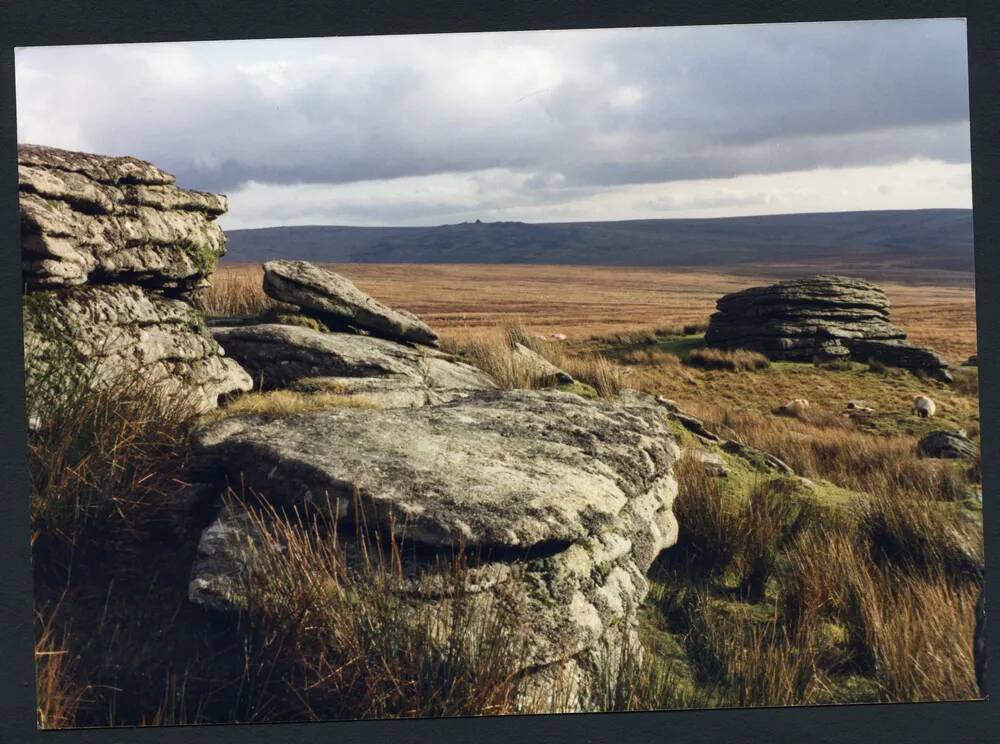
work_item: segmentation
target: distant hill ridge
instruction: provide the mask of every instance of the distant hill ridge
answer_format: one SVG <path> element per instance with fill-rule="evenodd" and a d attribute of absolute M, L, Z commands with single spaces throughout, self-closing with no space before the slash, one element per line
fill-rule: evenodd
<path fill-rule="evenodd" d="M 698 219 L 664 219 L 565 223 L 477 222 L 425 227 L 296 226 L 227 231 L 229 246 L 226 262 L 259 262 L 279 258 L 301 259 L 320 262 L 550 264 L 645 266 L 695 266 L 771 262 L 861 262 L 903 269 L 973 271 L 973 233 L 971 209 L 929 209 L 795 214 Z"/>

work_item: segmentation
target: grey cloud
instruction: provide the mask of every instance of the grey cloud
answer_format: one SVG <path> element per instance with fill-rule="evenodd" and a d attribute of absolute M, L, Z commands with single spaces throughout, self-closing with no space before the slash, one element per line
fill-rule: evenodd
<path fill-rule="evenodd" d="M 28 140 L 64 121 L 63 132 L 77 127 L 86 146 L 96 151 L 139 155 L 173 171 L 186 186 L 232 192 L 248 182 L 329 184 L 495 168 L 521 169 L 538 174 L 523 187 L 541 199 L 565 189 L 730 176 L 829 166 L 889 163 L 920 156 L 961 163 L 968 160 L 968 111 L 964 25 L 953 20 L 489 35 L 462 36 L 396 39 L 339 39 L 187 45 L 173 76 L 170 59 L 124 47 L 33 49 L 17 53 L 19 133 Z M 462 68 L 485 49 L 507 65 L 486 95 L 463 87 Z M 516 70 L 518 55 L 558 48 L 552 59 L 554 84 L 535 87 L 532 70 Z M 260 85 L 253 66 L 270 62 L 291 84 Z M 636 100 L 615 106 L 614 92 L 636 90 Z M 524 90 L 503 86 L 517 74 L 526 81 Z M 444 50 L 449 64 L 426 64 Z"/>

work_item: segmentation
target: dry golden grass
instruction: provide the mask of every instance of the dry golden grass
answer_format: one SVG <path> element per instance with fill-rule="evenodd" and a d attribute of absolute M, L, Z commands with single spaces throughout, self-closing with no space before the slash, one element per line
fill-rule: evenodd
<path fill-rule="evenodd" d="M 883 688 L 886 699 L 892 701 L 936 701 L 973 699 L 979 697 L 974 671 L 971 640 L 973 635 L 978 587 L 972 584 L 957 584 L 944 575 L 932 577 L 904 577 L 889 573 L 875 582 L 874 590 L 863 594 L 861 602 L 864 640 L 873 657 L 875 675 Z"/>
<path fill-rule="evenodd" d="M 464 358 L 487 373 L 502 387 L 509 389 L 534 389 L 553 386 L 554 382 L 549 375 L 541 374 L 536 368 L 522 362 L 513 352 L 514 344 L 519 343 L 536 352 L 579 382 L 589 385 L 600 397 L 611 398 L 624 387 L 625 373 L 617 364 L 603 356 L 592 352 L 571 352 L 562 344 L 543 340 L 531 335 L 520 325 L 513 324 L 504 328 L 487 329 L 458 338 L 446 338 L 442 345 L 443 349 Z"/>
<path fill-rule="evenodd" d="M 242 414 L 262 416 L 267 419 L 272 419 L 295 414 L 332 408 L 352 408 L 371 409 L 375 405 L 361 396 L 351 396 L 335 389 L 329 389 L 311 392 L 281 389 L 272 391 L 248 393 L 238 396 L 223 407 L 202 416 L 201 420 L 207 423 Z"/>
<path fill-rule="evenodd" d="M 701 463 L 691 457 L 683 457 L 676 463 L 675 472 L 678 483 L 678 492 L 673 504 L 673 510 L 679 526 L 678 546 L 680 550 L 667 553 L 666 560 L 682 559 L 699 573 L 706 575 L 721 575 L 737 557 L 744 530 L 738 519 L 740 507 L 728 497 L 719 478 L 709 475 Z"/>
<path fill-rule="evenodd" d="M 195 413 L 194 403 L 178 395 L 171 396 L 141 375 L 121 374 L 113 387 L 93 386 L 86 376 L 69 385 L 49 385 L 46 379 L 37 378 L 25 388 L 29 410 L 39 411 L 42 426 L 27 439 L 31 530 L 41 536 L 38 548 L 85 549 L 92 547 L 94 539 L 81 540 L 85 532 L 95 528 L 110 548 L 118 540 L 144 532 L 148 523 L 162 517 L 176 497 L 180 463 L 186 443 L 187 424 Z M 52 359 L 53 368 L 63 361 Z"/>
<path fill-rule="evenodd" d="M 263 270 L 261 265 L 219 265 L 210 278 L 211 286 L 205 290 L 199 301 L 200 306 L 206 313 L 225 316 L 254 316 L 280 305 L 263 293 Z"/>
<path fill-rule="evenodd" d="M 429 594 L 416 604 L 409 596 L 424 591 L 407 583 L 393 534 L 368 536 L 359 526 L 352 545 L 328 525 L 265 508 L 251 512 L 252 531 L 260 537 L 248 546 L 247 615 L 256 647 L 254 654 L 265 670 L 258 674 L 270 690 L 266 705 L 283 719 L 304 720 L 503 714 L 517 712 L 526 635 L 504 603 L 517 601 L 514 594 L 503 590 L 467 602 L 463 574 L 465 563 L 460 551 L 438 564 L 439 575 L 453 601 L 449 609 L 438 607 Z M 349 560 L 348 549 L 358 554 Z"/>
<path fill-rule="evenodd" d="M 858 430 L 850 419 L 828 411 L 809 409 L 799 417 L 789 418 L 746 410 L 740 411 L 703 405 L 698 413 L 713 427 L 780 458 L 801 476 L 824 479 L 849 490 L 878 495 L 905 493 L 931 499 L 954 499 L 960 489 L 950 465 L 944 461 L 920 458 L 916 454 L 916 438 L 911 436 L 882 436 Z"/>

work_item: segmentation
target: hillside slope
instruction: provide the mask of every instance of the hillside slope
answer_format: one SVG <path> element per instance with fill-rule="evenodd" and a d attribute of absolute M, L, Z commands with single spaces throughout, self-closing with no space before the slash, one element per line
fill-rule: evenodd
<path fill-rule="evenodd" d="M 660 266 L 694 266 L 770 262 L 829 263 L 832 258 L 847 263 L 856 261 L 908 269 L 972 271 L 972 210 L 937 209 L 799 214 L 707 219 L 678 219 L 564 223 L 480 222 L 430 227 L 376 227 L 320 226 L 282 227 L 227 231 L 229 242 L 228 262 L 259 262 L 275 258 L 291 258 L 325 262 L 396 263 L 489 263 Z"/>

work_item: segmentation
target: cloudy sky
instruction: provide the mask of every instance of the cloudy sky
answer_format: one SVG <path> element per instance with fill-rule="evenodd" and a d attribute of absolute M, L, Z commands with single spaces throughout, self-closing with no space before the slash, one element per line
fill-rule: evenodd
<path fill-rule="evenodd" d="M 971 206 L 967 66 L 964 22 L 956 19 L 870 22 L 277 40 L 25 48 L 16 51 L 18 141 L 110 154 L 135 154 L 177 175 L 180 186 L 228 193 L 232 211 L 221 220 L 225 228 L 305 224 L 428 225 L 475 220 L 566 221 Z"/>

